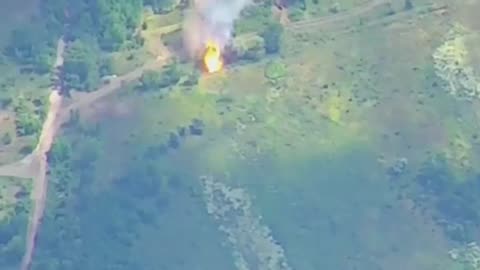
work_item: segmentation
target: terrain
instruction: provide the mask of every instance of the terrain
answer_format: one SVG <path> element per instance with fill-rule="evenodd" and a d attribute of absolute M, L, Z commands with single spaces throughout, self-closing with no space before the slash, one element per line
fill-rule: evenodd
<path fill-rule="evenodd" d="M 11 267 L 19 254 L 18 238 L 26 241 L 21 269 L 130 269 L 446 269 L 479 268 L 476 264 L 479 216 L 475 194 L 479 179 L 476 164 L 479 157 L 478 116 L 479 76 L 477 50 L 479 28 L 473 11 L 480 7 L 478 1 L 459 3 L 446 1 L 415 1 L 412 7 L 404 1 L 347 1 L 331 6 L 308 3 L 304 9 L 292 6 L 282 10 L 291 18 L 284 21 L 279 50 L 267 54 L 254 45 L 219 73 L 195 75 L 197 67 L 181 60 L 181 50 L 175 50 L 180 16 L 146 14 L 142 34 L 148 61 L 125 68 L 97 89 L 58 96 L 60 89 L 54 88 L 36 147 L 27 158 L 0 166 L 0 175 L 27 179 L 4 180 L 5 201 L 11 210 L 15 184 L 32 181 L 32 208 L 7 213 L 11 217 L 31 215 L 27 232 L 7 232 L 2 252 L 9 251 L 15 242 L 16 252 L 4 265 Z M 249 41 L 258 37 L 254 30 L 269 25 L 247 11 L 239 23 L 236 41 Z M 57 47 L 57 67 L 63 64 L 63 44 L 61 40 Z M 147 81 L 147 74 L 168 79 Z M 6 226 L 19 225 L 4 218 Z M 262 35 L 266 45 L 269 36 Z"/>

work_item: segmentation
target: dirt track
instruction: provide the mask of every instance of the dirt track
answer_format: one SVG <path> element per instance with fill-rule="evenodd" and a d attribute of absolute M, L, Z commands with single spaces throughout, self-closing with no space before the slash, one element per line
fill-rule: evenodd
<path fill-rule="evenodd" d="M 373 0 L 365 5 L 351 10 L 349 11 L 323 17 L 313 19 L 298 21 L 290 24 L 285 27 L 289 30 L 295 30 L 301 28 L 306 28 L 314 26 L 323 25 L 346 21 L 352 18 L 358 17 L 359 16 L 364 15 L 380 7 L 385 6 L 391 2 L 388 0 Z"/>
<path fill-rule="evenodd" d="M 42 130 L 37 147 L 32 154 L 32 166 L 37 168 L 37 173 L 33 175 L 33 186 L 32 197 L 34 205 L 32 214 L 28 228 L 27 235 L 25 253 L 23 259 L 22 259 L 21 270 L 25 270 L 29 269 L 34 251 L 35 241 L 44 211 L 46 201 L 48 180 L 47 175 L 48 164 L 47 163 L 47 154 L 50 149 L 59 126 L 57 123 L 57 116 L 60 110 L 62 102 L 62 98 L 59 92 L 59 89 L 54 88 L 50 95 L 49 100 L 50 107 L 45 121 L 43 125 Z M 60 39 L 57 46 L 57 57 L 56 59 L 55 68 L 58 68 L 63 65 L 63 55 L 65 47 L 65 43 Z"/>

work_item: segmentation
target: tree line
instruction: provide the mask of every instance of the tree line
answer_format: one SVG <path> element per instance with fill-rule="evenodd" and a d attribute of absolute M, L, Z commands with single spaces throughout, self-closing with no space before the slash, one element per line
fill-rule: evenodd
<path fill-rule="evenodd" d="M 100 57 L 101 53 L 116 51 L 129 40 L 133 40 L 136 30 L 140 24 L 142 12 L 144 5 L 151 5 L 155 11 L 161 12 L 172 5 L 173 0 L 41 0 L 39 13 L 31 19 L 29 23 L 22 25 L 11 34 L 8 45 L 2 53 L 19 64 L 25 70 L 41 74 L 50 72 L 54 61 L 56 49 L 56 42 L 62 35 L 70 45 L 65 56 L 65 68 L 62 73 L 65 87 L 83 91 L 90 91 L 99 83 L 100 77 L 105 71 L 105 64 Z"/>

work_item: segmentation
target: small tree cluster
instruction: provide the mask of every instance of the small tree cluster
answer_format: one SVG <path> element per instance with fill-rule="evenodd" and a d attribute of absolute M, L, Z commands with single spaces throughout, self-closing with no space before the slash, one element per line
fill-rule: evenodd
<path fill-rule="evenodd" d="M 66 89 L 68 90 L 72 89 L 80 91 L 93 91 L 100 81 L 98 54 L 96 50 L 91 44 L 80 40 L 75 40 L 69 47 L 66 52 L 65 59 L 62 71 L 62 77 Z"/>
<path fill-rule="evenodd" d="M 263 37 L 264 41 L 265 51 L 267 54 L 271 54 L 278 53 L 280 50 L 281 42 L 281 38 L 283 31 L 283 30 L 282 26 L 278 23 L 272 23 L 262 32 L 261 36 Z"/>
<path fill-rule="evenodd" d="M 146 71 L 143 75 L 140 80 L 140 89 L 143 91 L 149 91 L 156 90 L 168 87 L 178 83 L 180 79 L 181 74 L 176 65 L 177 64 L 171 64 L 161 71 L 156 71 L 152 70 Z"/>

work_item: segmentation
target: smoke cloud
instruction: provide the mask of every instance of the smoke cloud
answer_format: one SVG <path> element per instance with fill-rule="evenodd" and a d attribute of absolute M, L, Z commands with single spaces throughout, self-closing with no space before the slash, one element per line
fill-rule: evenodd
<path fill-rule="evenodd" d="M 193 0 L 193 10 L 186 17 L 184 25 L 184 38 L 185 46 L 190 54 L 191 57 L 195 57 L 202 52 L 207 41 L 213 41 L 219 44 L 222 49 L 224 47 L 231 41 L 233 28 L 235 20 L 239 17 L 242 10 L 251 3 L 251 0 Z"/>

